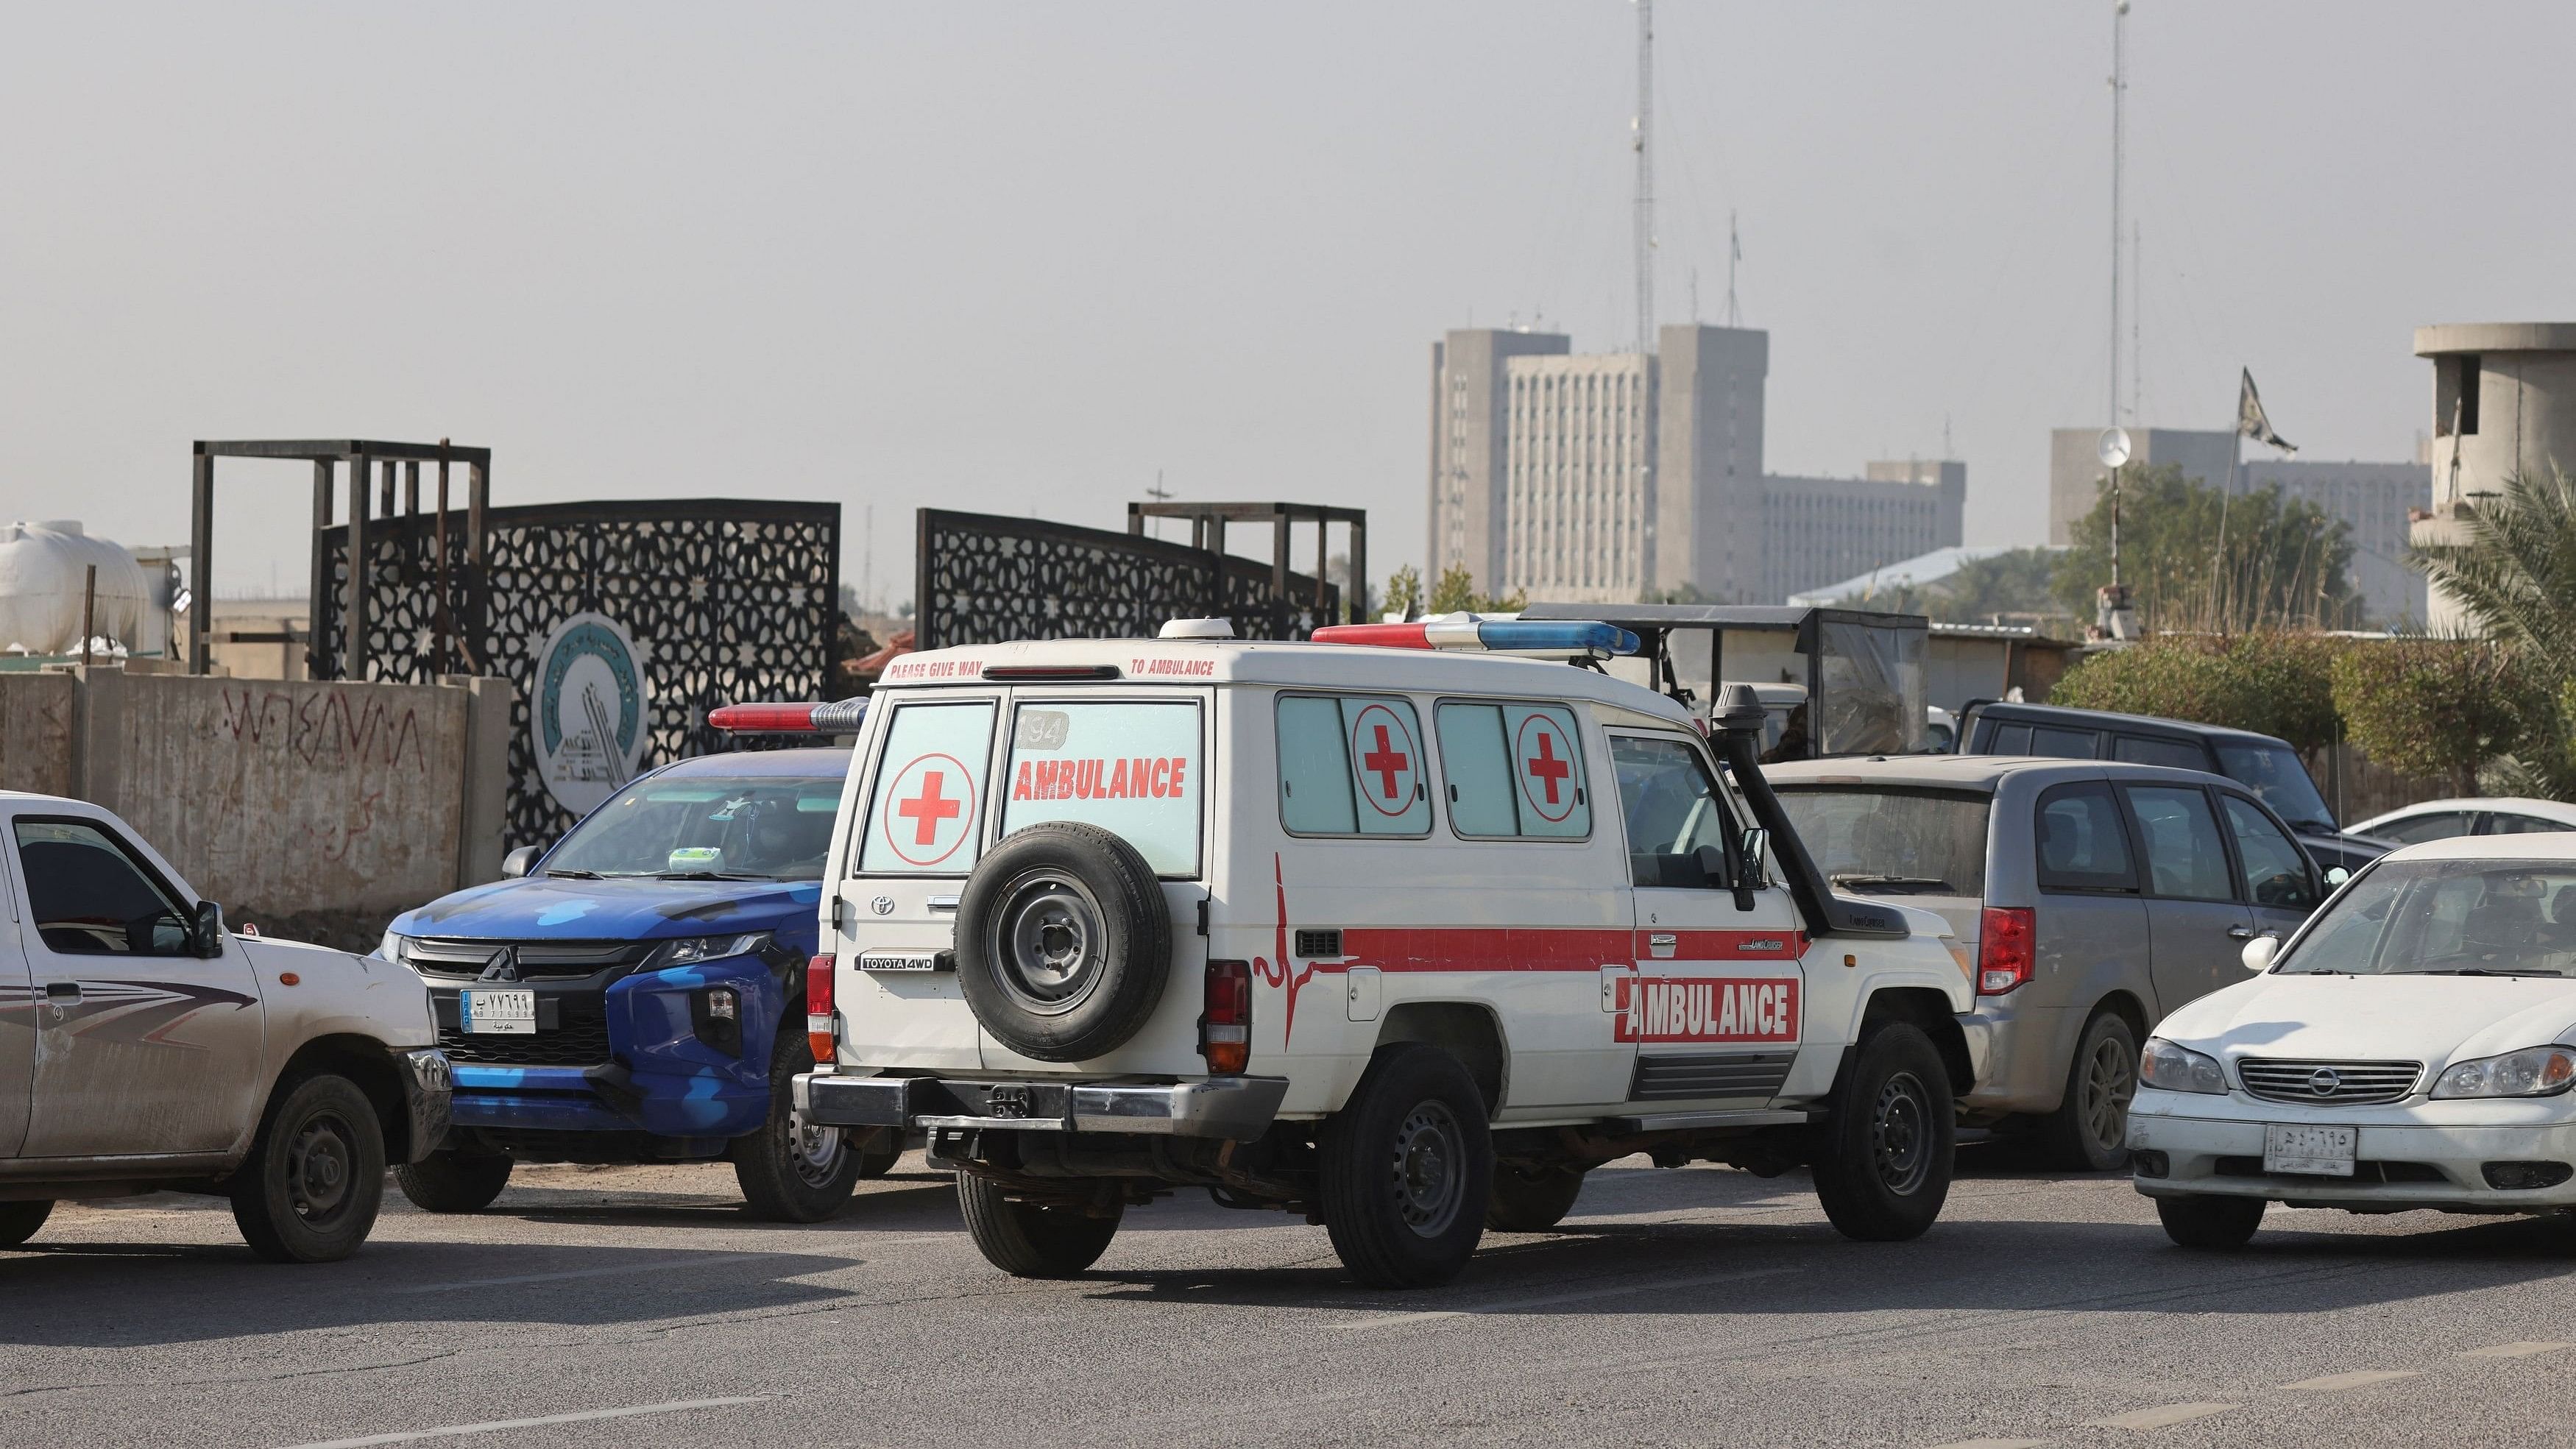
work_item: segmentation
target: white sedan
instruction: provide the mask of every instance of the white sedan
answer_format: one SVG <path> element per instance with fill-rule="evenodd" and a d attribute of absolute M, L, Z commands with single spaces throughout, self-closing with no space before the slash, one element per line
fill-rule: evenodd
<path fill-rule="evenodd" d="M 2469 835 L 2501 835 L 2576 831 L 2576 805 L 2538 798 L 2506 797 L 2436 799 L 2410 805 L 2349 826 L 2349 833 L 2383 839 L 2399 846 Z"/>
<path fill-rule="evenodd" d="M 2543 1213 L 2576 1205 L 2576 835 L 2467 836 L 2404 848 L 2367 865 L 2284 945 L 2262 936 L 2247 944 L 2246 964 L 2263 975 L 2202 997 L 2166 1017 L 2142 1050 L 2141 1081 L 2127 1124 L 2136 1188 L 2154 1199 L 2167 1234 L 2184 1247 L 2234 1248 L 2251 1239 L 2269 1201 L 2363 1212 Z"/>

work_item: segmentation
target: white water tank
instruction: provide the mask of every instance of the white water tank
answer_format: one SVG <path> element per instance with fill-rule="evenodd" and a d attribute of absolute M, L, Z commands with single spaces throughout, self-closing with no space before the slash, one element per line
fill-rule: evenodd
<path fill-rule="evenodd" d="M 94 635 L 134 653 L 166 652 L 165 621 L 152 596 L 145 570 L 125 548 L 108 540 L 88 537 L 77 520 L 0 524 L 0 651 L 64 655 L 80 653 L 87 568 L 96 565 Z"/>

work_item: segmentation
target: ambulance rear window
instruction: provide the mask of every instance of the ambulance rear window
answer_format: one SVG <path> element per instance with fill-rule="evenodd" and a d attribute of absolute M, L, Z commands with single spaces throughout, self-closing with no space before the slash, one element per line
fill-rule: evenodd
<path fill-rule="evenodd" d="M 1438 736 L 1454 831 L 1469 838 L 1580 839 L 1589 837 L 1591 822 L 1586 772 L 1572 713 L 1563 706 L 1453 702 L 1437 706 Z"/>
<path fill-rule="evenodd" d="M 988 701 L 902 705 L 894 713 L 874 787 L 859 868 L 869 874 L 965 875 L 977 858 L 974 846 L 997 705 Z"/>
<path fill-rule="evenodd" d="M 1431 816 L 1418 717 L 1410 702 L 1395 697 L 1281 695 L 1276 718 L 1280 777 L 1280 811 L 1283 828 L 1295 835 L 1424 837 L 1430 830 Z"/>
<path fill-rule="evenodd" d="M 1008 792 L 1001 825 L 1004 834 L 1038 822 L 1064 820 L 1095 824 L 1124 838 L 1161 877 L 1188 877 L 1198 874 L 1204 784 L 1199 707 L 1193 702 L 1045 702 L 1022 703 L 1016 712 L 1006 774 Z"/>

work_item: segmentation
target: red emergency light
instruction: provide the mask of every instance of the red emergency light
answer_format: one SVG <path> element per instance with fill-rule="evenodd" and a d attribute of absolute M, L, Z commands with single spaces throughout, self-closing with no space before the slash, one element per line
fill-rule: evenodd
<path fill-rule="evenodd" d="M 802 733 L 835 734 L 855 733 L 860 727 L 868 704 L 864 697 L 828 702 L 757 702 L 721 706 L 709 712 L 708 723 L 714 728 L 735 733 Z"/>

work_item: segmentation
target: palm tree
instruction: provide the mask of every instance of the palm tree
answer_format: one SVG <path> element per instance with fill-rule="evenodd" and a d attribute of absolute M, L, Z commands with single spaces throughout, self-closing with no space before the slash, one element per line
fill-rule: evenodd
<path fill-rule="evenodd" d="M 2576 740 L 2569 727 L 2570 686 L 2576 686 L 2576 479 L 2554 467 L 2540 475 L 2509 475 L 2499 492 L 2465 513 L 2466 542 L 2410 549 L 2410 561 L 2437 588 L 2448 592 L 2477 631 L 2510 651 L 2512 666 L 2534 673 L 2543 687 L 2531 691 L 2532 713 L 2515 754 L 2497 762 L 2493 785 L 2507 792 L 2576 799 Z"/>

